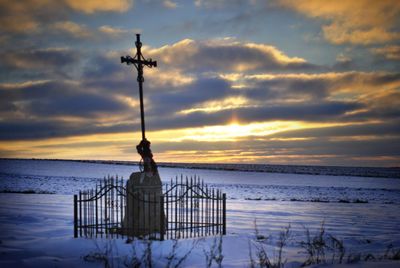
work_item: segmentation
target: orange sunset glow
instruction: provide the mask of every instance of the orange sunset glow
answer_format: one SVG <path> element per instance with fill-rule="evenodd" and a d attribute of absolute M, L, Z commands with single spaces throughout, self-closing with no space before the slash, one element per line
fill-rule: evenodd
<path fill-rule="evenodd" d="M 147 137 L 151 142 L 155 160 L 161 162 L 246 163 L 376 166 L 400 166 L 400 3 L 396 1 L 347 1 L 343 2 L 278 0 L 274 1 L 158 1 L 122 0 L 106 2 L 100 1 L 0 1 L 3 15 L 0 20 L 1 63 L 0 86 L 0 158 L 82 159 L 139 161 L 135 147 L 141 139 L 138 88 L 135 69 L 120 64 L 120 56 L 135 54 L 135 33 L 141 33 L 144 56 L 158 61 L 158 68 L 144 68 L 144 99 Z"/>

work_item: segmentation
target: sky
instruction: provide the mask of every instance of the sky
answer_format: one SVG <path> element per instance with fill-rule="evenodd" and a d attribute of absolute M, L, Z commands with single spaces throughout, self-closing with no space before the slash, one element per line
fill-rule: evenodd
<path fill-rule="evenodd" d="M 0 158 L 92 159 L 138 161 L 140 157 L 135 150 L 141 138 L 138 88 L 135 68 L 120 63 L 120 56 L 135 55 L 135 33 L 141 33 L 143 56 L 158 61 L 158 67 L 144 70 L 144 98 L 147 138 L 151 141 L 155 162 L 257 163 L 266 164 L 364 166 L 400 166 L 400 2 L 395 0 L 367 1 L 280 0 L 272 1 L 250 0 L 120 0 L 109 1 L 91 0 L 26 0 L 14 1 L 0 0 Z"/>

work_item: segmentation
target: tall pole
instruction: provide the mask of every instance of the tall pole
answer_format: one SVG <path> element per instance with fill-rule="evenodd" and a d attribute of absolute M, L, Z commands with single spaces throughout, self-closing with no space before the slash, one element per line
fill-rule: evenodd
<path fill-rule="evenodd" d="M 142 140 L 145 140 L 145 126 L 143 98 L 143 84 L 144 80 L 143 73 L 143 65 L 141 59 L 142 59 L 141 48 L 142 44 L 140 40 L 140 34 L 136 34 L 137 39 L 135 44 L 137 49 L 138 64 L 137 68 L 138 72 L 137 80 L 139 84 L 140 105 L 141 122 Z"/>
<path fill-rule="evenodd" d="M 157 67 L 157 62 L 150 59 L 146 60 L 142 54 L 141 51 L 142 44 L 140 40 L 140 34 L 136 34 L 136 43 L 135 41 L 136 49 L 136 54 L 134 58 L 130 57 L 131 56 L 121 57 L 121 63 L 127 63 L 128 65 L 133 64 L 136 68 L 138 72 L 137 80 L 139 84 L 140 106 L 141 120 L 142 140 L 145 140 L 145 123 L 144 116 L 143 93 L 143 84 L 144 80 L 143 73 L 143 67 L 146 66 L 150 68 L 155 67 Z"/>
<path fill-rule="evenodd" d="M 145 172 L 150 172 L 157 173 L 157 167 L 155 162 L 153 159 L 153 155 L 150 148 L 150 142 L 146 139 L 145 134 L 144 106 L 143 99 L 143 81 L 144 83 L 143 68 L 146 66 L 150 68 L 157 67 L 157 62 L 150 59 L 145 59 L 141 52 L 142 44 L 140 40 L 140 34 L 136 34 L 136 43 L 135 41 L 136 49 L 136 54 L 133 58 L 129 56 L 121 57 L 121 63 L 126 63 L 129 65 L 134 65 L 138 72 L 137 80 L 139 85 L 140 107 L 141 123 L 142 139 L 140 143 L 136 146 L 138 154 L 142 157 L 144 169 Z"/>

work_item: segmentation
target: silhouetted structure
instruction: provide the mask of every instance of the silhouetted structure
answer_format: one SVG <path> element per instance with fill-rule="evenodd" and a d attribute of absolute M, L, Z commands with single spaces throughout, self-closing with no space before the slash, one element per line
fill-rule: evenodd
<path fill-rule="evenodd" d="M 151 142 L 147 140 L 145 134 L 145 123 L 143 97 L 143 81 L 144 83 L 143 71 L 144 65 L 150 68 L 157 67 L 157 62 L 150 59 L 145 59 L 141 52 L 142 44 L 140 40 L 140 34 L 136 34 L 136 54 L 133 58 L 129 56 L 121 57 L 121 63 L 126 63 L 129 65 L 134 65 L 138 73 L 137 80 L 139 85 L 140 107 L 141 123 L 142 139 L 136 147 L 138 153 L 141 157 L 141 163 L 143 167 L 140 172 L 132 172 L 126 186 L 127 191 L 135 194 L 130 194 L 126 195 L 126 212 L 122 230 L 125 230 L 125 235 L 136 236 L 145 236 L 154 233 L 164 234 L 163 224 L 164 218 L 164 212 L 160 204 L 162 197 L 161 180 L 159 176 L 157 166 L 154 160 L 150 147 Z"/>
<path fill-rule="evenodd" d="M 157 167 L 155 162 L 153 159 L 153 155 L 150 148 L 150 141 L 147 140 L 145 134 L 145 120 L 144 115 L 143 92 L 143 84 L 144 80 L 143 71 L 143 67 L 146 66 L 150 68 L 157 67 L 157 62 L 152 60 L 153 59 L 146 60 L 142 54 L 141 51 L 142 44 L 140 40 L 140 34 L 136 34 L 137 39 L 135 43 L 137 51 L 135 56 L 133 58 L 129 56 L 121 57 L 121 63 L 127 63 L 127 65 L 134 65 L 137 70 L 138 74 L 137 79 L 139 86 L 140 106 L 141 122 L 142 140 L 137 146 L 137 151 L 142 158 L 144 168 L 144 172 L 148 172 L 157 173 Z"/>

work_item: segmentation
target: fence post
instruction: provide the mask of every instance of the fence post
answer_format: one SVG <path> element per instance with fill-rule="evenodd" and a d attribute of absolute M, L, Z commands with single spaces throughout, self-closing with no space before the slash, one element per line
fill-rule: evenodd
<path fill-rule="evenodd" d="M 226 235 L 226 195 L 227 194 L 223 193 L 223 235 Z"/>
<path fill-rule="evenodd" d="M 78 236 L 78 218 L 77 220 L 78 215 L 77 210 L 78 212 L 77 207 L 77 195 L 74 195 L 74 238 L 77 238 Z"/>
<path fill-rule="evenodd" d="M 164 197 L 162 193 L 160 196 L 160 240 L 163 241 L 164 239 L 164 227 L 165 229 L 164 220 L 165 220 L 164 213 Z"/>

